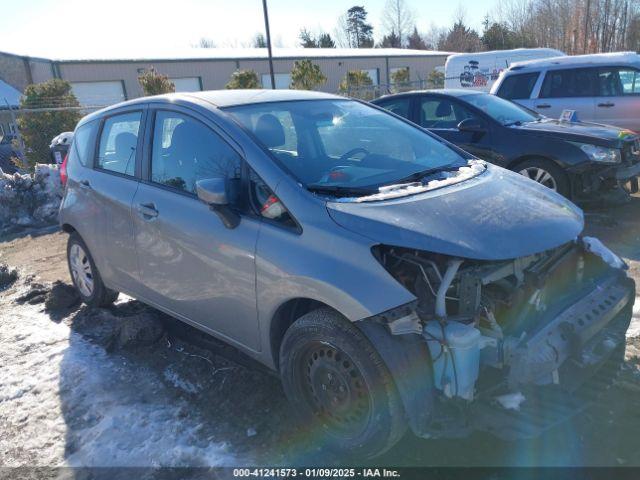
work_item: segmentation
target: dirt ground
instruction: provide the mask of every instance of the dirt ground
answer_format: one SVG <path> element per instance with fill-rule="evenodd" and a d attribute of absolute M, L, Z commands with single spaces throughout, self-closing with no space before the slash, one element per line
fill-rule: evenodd
<path fill-rule="evenodd" d="M 199 333 L 134 300 L 122 297 L 112 309 L 95 311 L 79 305 L 72 292 L 56 282 L 70 283 L 65 257 L 66 235 L 54 228 L 17 234 L 0 240 L 0 262 L 19 269 L 19 280 L 0 293 L 0 362 L 5 373 L 0 370 L 0 466 L 35 465 L 127 465 L 146 466 L 169 465 L 298 465 L 363 464 L 361 459 L 330 455 L 317 447 L 318 435 L 292 419 L 278 379 L 237 351 Z M 460 440 L 422 440 L 409 435 L 375 464 L 382 465 L 479 466 L 640 466 L 640 312 L 637 304 L 628 338 L 625 367 L 621 378 L 594 408 L 532 441 L 504 442 L 482 432 Z M 640 198 L 633 198 L 630 204 L 615 209 L 592 211 L 586 215 L 587 233 L 598 237 L 630 264 L 630 274 L 640 283 Z M 143 335 L 131 334 L 130 328 L 138 328 Z"/>

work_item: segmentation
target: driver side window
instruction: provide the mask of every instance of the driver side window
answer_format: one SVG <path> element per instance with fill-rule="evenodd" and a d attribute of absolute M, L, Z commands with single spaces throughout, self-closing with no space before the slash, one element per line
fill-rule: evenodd
<path fill-rule="evenodd" d="M 196 184 L 198 180 L 222 176 L 231 179 L 239 177 L 241 169 L 241 158 L 226 142 L 210 129 L 200 122 L 188 116 L 176 112 L 166 111 L 158 111 L 155 118 L 151 171 L 151 178 L 153 182 L 191 193 L 196 193 Z"/>
<path fill-rule="evenodd" d="M 455 129 L 460 122 L 468 118 L 474 118 L 474 116 L 469 110 L 462 106 L 445 98 L 427 98 L 420 98 L 419 119 L 419 125 L 425 128 L 444 129 Z"/>

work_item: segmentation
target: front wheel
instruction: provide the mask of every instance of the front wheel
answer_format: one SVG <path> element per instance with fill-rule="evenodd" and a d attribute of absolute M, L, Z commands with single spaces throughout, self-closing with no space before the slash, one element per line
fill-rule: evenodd
<path fill-rule="evenodd" d="M 571 196 L 571 192 L 569 180 L 565 172 L 556 164 L 553 161 L 541 158 L 537 158 L 523 161 L 515 166 L 514 170 L 522 175 L 547 187 L 568 198 Z"/>
<path fill-rule="evenodd" d="M 311 312 L 298 319 L 286 332 L 280 351 L 280 370 L 286 395 L 305 423 L 310 424 L 328 447 L 343 453 L 348 452 L 356 458 L 373 457 L 381 454 L 393 446 L 404 434 L 406 427 L 402 405 L 392 377 L 381 357 L 366 337 L 353 324 L 331 309 L 323 308 Z"/>

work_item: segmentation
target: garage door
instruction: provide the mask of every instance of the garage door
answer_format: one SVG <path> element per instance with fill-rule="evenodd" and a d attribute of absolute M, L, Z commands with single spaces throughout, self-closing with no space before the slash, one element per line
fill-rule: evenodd
<path fill-rule="evenodd" d="M 274 73 L 275 87 L 277 89 L 289 89 L 291 81 L 291 75 L 287 73 Z M 262 74 L 261 78 L 262 82 L 263 88 L 271 88 L 271 81 L 270 74 Z"/>
<path fill-rule="evenodd" d="M 186 77 L 184 78 L 170 78 L 170 81 L 174 83 L 176 92 L 189 92 L 200 91 L 202 90 L 201 86 L 200 77 Z"/>
<path fill-rule="evenodd" d="M 71 82 L 73 92 L 82 106 L 105 106 L 114 104 L 126 100 L 123 85 L 121 81 L 103 81 L 99 82 Z"/>

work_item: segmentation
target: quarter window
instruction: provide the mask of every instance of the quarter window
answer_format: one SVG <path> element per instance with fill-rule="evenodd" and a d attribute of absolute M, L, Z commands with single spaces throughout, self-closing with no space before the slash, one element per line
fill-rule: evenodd
<path fill-rule="evenodd" d="M 408 119 L 409 118 L 410 98 L 399 98 L 380 103 L 379 106 L 391 112 Z"/>
<path fill-rule="evenodd" d="M 140 112 L 133 112 L 124 114 L 116 115 L 107 119 L 104 124 L 101 136 L 98 157 L 98 167 L 105 170 L 133 176 L 135 172 L 136 155 L 137 145 L 142 113 Z"/>
<path fill-rule="evenodd" d="M 94 122 L 89 122 L 80 127 L 74 132 L 73 143 L 69 153 L 69 161 L 79 163 L 84 166 L 87 166 L 90 162 L 89 160 L 92 155 L 93 146 L 95 144 L 95 136 L 92 135 L 95 124 Z M 93 145 L 92 144 L 92 137 L 93 139 Z"/>
<path fill-rule="evenodd" d="M 156 115 L 154 133 L 151 170 L 151 177 L 153 182 L 191 193 L 196 193 L 196 182 L 199 180 L 218 177 L 225 177 L 231 179 L 240 178 L 241 158 L 229 145 L 210 129 L 200 122 L 188 116 L 176 112 L 160 111 Z"/>
<path fill-rule="evenodd" d="M 550 71 L 547 72 L 545 78 L 540 94 L 540 98 L 590 97 L 595 95 L 596 89 L 595 85 L 596 81 L 596 73 L 595 69 L 573 69 Z"/>
<path fill-rule="evenodd" d="M 525 99 L 529 99 L 539 75 L 538 71 L 534 73 L 530 73 L 506 76 L 497 93 L 499 97 L 510 100 Z"/>

